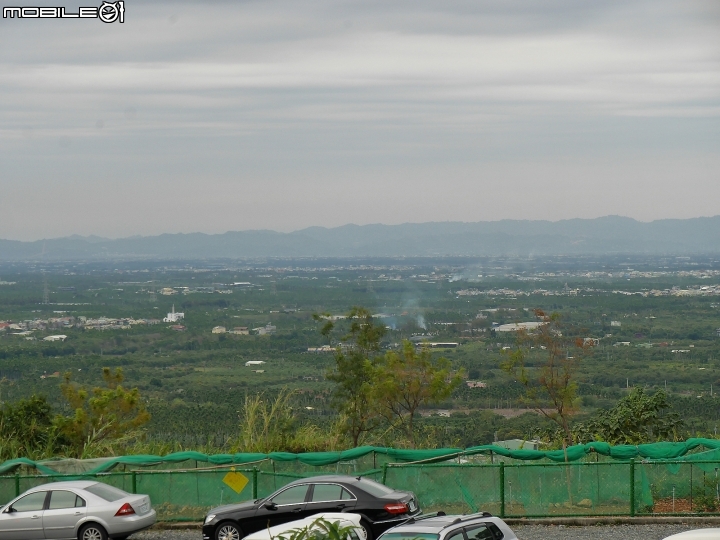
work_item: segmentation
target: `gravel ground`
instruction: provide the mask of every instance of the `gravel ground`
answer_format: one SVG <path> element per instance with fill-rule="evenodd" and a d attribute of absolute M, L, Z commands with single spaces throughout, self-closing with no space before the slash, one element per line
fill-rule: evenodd
<path fill-rule="evenodd" d="M 513 529 L 520 540 L 660 540 L 672 534 L 695 528 L 705 528 L 711 525 L 675 525 L 671 524 L 659 525 L 603 525 L 582 527 L 576 526 L 520 525 L 514 526 Z M 201 534 L 199 530 L 152 530 L 139 533 L 132 536 L 132 540 L 201 540 Z"/>

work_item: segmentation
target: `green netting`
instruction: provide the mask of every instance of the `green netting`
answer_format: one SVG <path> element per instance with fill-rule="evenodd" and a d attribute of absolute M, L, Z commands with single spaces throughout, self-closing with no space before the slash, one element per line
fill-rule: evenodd
<path fill-rule="evenodd" d="M 423 509 L 427 512 L 442 510 L 451 513 L 467 513 L 482 510 L 499 514 L 501 497 L 499 465 L 409 465 L 407 466 L 394 466 L 387 469 L 386 476 L 386 483 L 394 488 L 413 491 L 421 502 Z"/>
<path fill-rule="evenodd" d="M 367 446 L 339 452 L 290 453 L 286 452 L 221 454 L 211 455 L 191 451 L 174 453 L 164 456 L 144 455 L 124 456 L 94 460 L 57 460 L 33 461 L 26 458 L 13 459 L 0 464 L 0 474 L 10 472 L 22 467 L 33 468 L 44 474 L 70 473 L 94 474 L 111 470 L 119 466 L 140 467 L 186 465 L 190 461 L 211 465 L 248 465 L 266 461 L 272 462 L 274 466 L 290 472 L 302 470 L 302 466 L 321 468 L 329 472 L 345 463 L 349 467 L 364 469 L 373 469 L 387 462 L 434 462 L 445 461 L 461 456 L 494 455 L 519 460 L 531 461 L 545 459 L 555 462 L 579 461 L 591 454 L 597 454 L 620 460 L 627 460 L 635 458 L 658 459 L 676 459 L 697 449 L 720 450 L 720 440 L 694 438 L 683 442 L 665 442 L 633 446 L 614 446 L 601 442 L 595 442 L 569 447 L 565 450 L 542 451 L 536 450 L 513 450 L 493 445 L 478 446 L 465 449 L 449 448 L 422 450 L 408 450 Z"/>
<path fill-rule="evenodd" d="M 294 479 L 324 474 L 344 474 L 368 476 L 396 488 L 414 491 L 425 511 L 441 510 L 458 513 L 482 510 L 509 517 L 536 516 L 720 513 L 720 440 L 691 439 L 685 442 L 612 447 L 604 443 L 592 443 L 555 451 L 510 450 L 492 445 L 467 449 L 405 450 L 365 447 L 339 452 L 299 454 L 284 453 L 207 455 L 195 452 L 185 452 L 162 456 L 128 456 L 91 460 L 51 460 L 35 462 L 22 458 L 0 464 L 0 504 L 34 486 L 51 481 L 81 478 L 94 478 L 132 492 L 149 494 L 162 520 L 200 520 L 210 507 L 266 496 Z"/>

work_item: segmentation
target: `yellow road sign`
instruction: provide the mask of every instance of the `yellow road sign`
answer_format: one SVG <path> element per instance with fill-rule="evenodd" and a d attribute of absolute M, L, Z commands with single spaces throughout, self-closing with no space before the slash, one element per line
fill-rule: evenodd
<path fill-rule="evenodd" d="M 249 481 L 247 477 L 240 473 L 236 472 L 229 472 L 223 477 L 223 482 L 226 484 L 238 494 L 245 488 Z"/>

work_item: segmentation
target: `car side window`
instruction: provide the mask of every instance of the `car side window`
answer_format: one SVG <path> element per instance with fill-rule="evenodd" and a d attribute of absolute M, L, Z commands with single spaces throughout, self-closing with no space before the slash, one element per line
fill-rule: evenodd
<path fill-rule="evenodd" d="M 350 498 L 342 496 L 347 494 L 347 491 L 337 484 L 315 484 L 312 497 L 312 502 L 316 502 L 337 501 Z"/>
<path fill-rule="evenodd" d="M 493 533 L 494 533 L 495 539 L 496 540 L 501 540 L 504 538 L 504 534 L 497 525 L 493 523 L 489 523 L 488 526 Z"/>
<path fill-rule="evenodd" d="M 458 530 L 458 531 L 451 532 L 450 535 L 444 540 L 464 540 L 463 532 L 462 530 Z"/>
<path fill-rule="evenodd" d="M 304 502 L 308 489 L 308 485 L 302 485 L 298 486 L 295 486 L 285 490 L 273 497 L 272 502 L 278 505 L 299 504 Z"/>
<path fill-rule="evenodd" d="M 76 507 L 77 498 L 76 494 L 69 491 L 59 490 L 51 492 L 50 501 L 48 509 L 52 510 L 59 509 L 73 508 Z"/>
<path fill-rule="evenodd" d="M 78 496 L 76 496 L 75 505 L 75 507 L 85 507 L 86 505 L 85 500 Z"/>
<path fill-rule="evenodd" d="M 355 498 L 355 496 L 345 489 L 343 489 L 341 499 L 344 500 L 354 500 Z"/>
<path fill-rule="evenodd" d="M 483 523 L 479 525 L 468 527 L 465 530 L 468 540 L 494 540 L 493 533 L 487 525 Z"/>
<path fill-rule="evenodd" d="M 43 491 L 29 494 L 16 501 L 12 506 L 13 510 L 18 512 L 35 511 L 39 511 L 43 510 L 47 492 Z"/>

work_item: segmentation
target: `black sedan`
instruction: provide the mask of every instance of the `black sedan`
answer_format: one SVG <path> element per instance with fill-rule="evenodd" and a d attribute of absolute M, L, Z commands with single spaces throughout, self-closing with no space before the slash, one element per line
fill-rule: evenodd
<path fill-rule="evenodd" d="M 206 517 L 203 528 L 203 540 L 240 540 L 245 536 L 258 530 L 306 517 L 321 512 L 350 512 L 362 515 L 361 524 L 365 531 L 367 540 L 373 540 L 379 534 L 421 512 L 415 496 L 412 492 L 398 491 L 366 478 L 337 475 L 315 477 L 293 481 L 266 498 L 244 503 L 222 506 L 211 510 Z"/>

